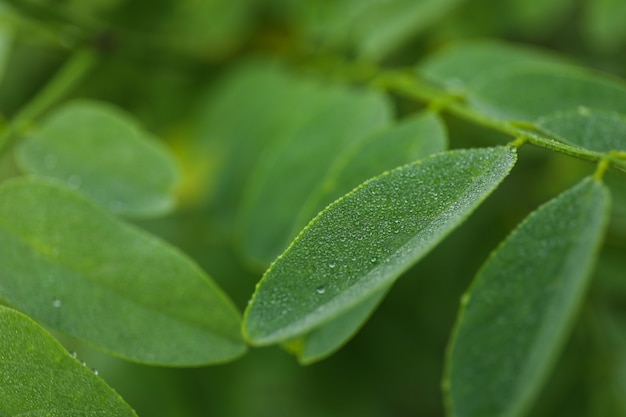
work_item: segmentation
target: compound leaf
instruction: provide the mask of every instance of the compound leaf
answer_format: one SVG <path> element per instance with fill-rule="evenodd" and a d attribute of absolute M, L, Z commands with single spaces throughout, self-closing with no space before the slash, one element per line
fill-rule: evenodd
<path fill-rule="evenodd" d="M 24 315 L 14 310 L 0 306 L 0 388 L 0 416 L 6 417 L 32 415 L 60 416 L 77 415 L 85 415 L 136 416 L 135 412 L 100 378 L 74 358 L 49 334 L 41 327 Z"/>
<path fill-rule="evenodd" d="M 22 142 L 18 149 L 18 161 L 25 172 L 56 179 L 88 195 L 101 205 L 118 214 L 136 217 L 156 216 L 168 211 L 175 205 L 174 188 L 178 181 L 178 168 L 165 147 L 141 128 L 133 118 L 120 110 L 107 104 L 93 101 L 74 101 L 63 106 L 50 115 L 43 123 Z"/>
<path fill-rule="evenodd" d="M 401 274 L 429 251 L 466 218 L 508 174 L 516 159 L 515 149 L 508 147 L 489 148 L 446 152 L 385 173 L 366 182 L 322 211 L 301 233 L 291 245 L 274 263 L 263 277 L 246 311 L 244 322 L 244 333 L 250 342 L 261 345 L 288 341 L 301 336 L 336 318 L 386 288 Z"/>
<path fill-rule="evenodd" d="M 504 416 L 523 416 L 534 400 L 562 348 L 575 315 L 582 301 L 608 218 L 609 208 L 609 193 L 605 186 L 595 179 L 588 178 L 579 184 L 538 209 L 511 234 L 481 269 L 464 300 L 449 352 L 446 379 L 449 412 L 453 417 Z"/>
<path fill-rule="evenodd" d="M 76 192 L 53 182 L 36 178 L 10 180 L 0 186 L 0 266 L 4 272 L 0 285 L 0 297 L 38 321 L 123 358 L 144 363 L 177 366 L 198 365 L 226 361 L 242 354 L 246 350 L 240 335 L 240 315 L 230 300 L 194 263 L 173 247 L 117 219 Z"/>

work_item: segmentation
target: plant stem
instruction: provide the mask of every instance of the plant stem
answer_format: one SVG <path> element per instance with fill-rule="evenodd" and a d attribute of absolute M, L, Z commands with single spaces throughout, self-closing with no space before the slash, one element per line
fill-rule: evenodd
<path fill-rule="evenodd" d="M 6 151 L 13 141 L 18 137 L 40 116 L 50 107 L 64 97 L 76 84 L 96 62 L 96 54 L 90 50 L 80 50 L 75 53 L 54 76 L 42 90 L 30 101 L 25 105 L 11 121 L 3 132 L 0 133 L 0 154 Z"/>
<path fill-rule="evenodd" d="M 415 74 L 404 71 L 388 71 L 379 73 L 374 79 L 372 84 L 380 88 L 422 101 L 429 103 L 429 106 L 445 110 L 452 114 L 471 122 L 500 132 L 515 137 L 517 141 L 523 137 L 523 141 L 543 148 L 561 153 L 584 160 L 596 162 L 606 159 L 609 163 L 624 156 L 610 153 L 613 158 L 607 159 L 607 153 L 592 151 L 581 148 L 558 141 L 532 131 L 536 128 L 532 123 L 511 121 L 504 121 L 492 118 L 477 111 L 468 106 L 462 101 L 462 97 L 454 97 L 442 90 L 420 80 Z M 621 170 L 626 170 L 623 166 L 613 163 L 615 167 Z"/>

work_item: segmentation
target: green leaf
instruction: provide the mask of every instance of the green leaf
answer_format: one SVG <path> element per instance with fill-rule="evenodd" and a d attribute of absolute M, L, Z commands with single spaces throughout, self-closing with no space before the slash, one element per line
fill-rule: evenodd
<path fill-rule="evenodd" d="M 330 355 L 337 350 L 356 334 L 360 327 L 364 324 L 384 298 L 392 284 L 377 292 L 351 309 L 330 321 L 316 328 L 302 337 L 284 343 L 284 347 L 297 355 L 299 362 L 304 365 L 310 364 L 320 360 Z"/>
<path fill-rule="evenodd" d="M 532 121 L 540 117 L 561 111 L 575 110 L 582 106 L 591 109 L 618 112 L 626 115 L 626 84 L 614 79 L 575 69 L 538 67 L 530 65 L 493 71 L 473 81 L 469 88 L 471 92 L 468 98 L 469 104 L 483 113 L 498 119 Z"/>
<path fill-rule="evenodd" d="M 522 416 L 528 411 L 550 371 L 565 341 L 577 311 L 581 304 L 608 219 L 609 207 L 609 194 L 607 188 L 594 179 L 589 178 L 538 209 L 511 234 L 481 269 L 464 300 L 449 352 L 446 375 L 449 414 L 456 417 L 489 416 Z"/>
<path fill-rule="evenodd" d="M 438 115 L 428 112 L 424 112 L 403 120 L 380 133 L 369 137 L 339 155 L 330 171 L 318 185 L 316 189 L 311 190 L 309 198 L 302 204 L 298 214 L 292 224 L 290 236 L 285 236 L 284 249 L 290 241 L 294 239 L 307 223 L 330 203 L 344 195 L 363 182 L 387 170 L 419 160 L 436 153 L 444 151 L 447 145 L 447 135 L 444 123 Z M 291 221 L 288 217 L 285 221 Z"/>
<path fill-rule="evenodd" d="M 467 92 L 474 81 L 495 70 L 504 71 L 517 66 L 530 64 L 540 66 L 567 66 L 567 61 L 556 56 L 535 48 L 515 45 L 494 40 L 481 40 L 479 41 L 465 41 L 454 43 L 433 54 L 418 65 L 417 70 L 420 75 L 433 82 L 453 91 Z"/>
<path fill-rule="evenodd" d="M 587 149 L 602 152 L 614 150 L 626 150 L 626 116 L 613 112 L 589 109 L 585 107 L 581 107 L 576 110 L 555 113 L 538 119 L 537 126 L 547 133 L 553 135 L 563 142 L 567 142 Z"/>
<path fill-rule="evenodd" d="M 336 97 L 336 88 L 326 88 L 313 80 L 297 77 L 275 63 L 263 61 L 252 61 L 238 67 L 226 78 L 222 79 L 207 93 L 195 116 L 194 142 L 192 146 L 196 155 L 203 155 L 197 162 L 201 167 L 208 167 L 212 170 L 208 185 L 201 184 L 197 193 L 209 189 L 209 198 L 217 224 L 227 229 L 233 225 L 235 214 L 240 208 L 246 183 L 259 163 L 260 158 L 267 150 L 278 146 L 289 138 L 304 124 L 332 105 Z M 207 164 L 206 155 L 212 159 Z"/>
<path fill-rule="evenodd" d="M 320 190 L 321 195 L 313 195 L 300 211 L 299 219 L 295 224 L 298 232 L 317 213 L 329 203 L 342 196 L 364 181 L 384 171 L 428 156 L 444 150 L 447 142 L 445 127 L 440 117 L 432 113 L 426 112 L 404 120 L 382 133 L 373 137 L 348 155 L 345 162 L 333 174 L 329 175 Z M 298 355 L 299 361 L 305 365 L 326 357 L 346 343 L 366 321 L 384 297 L 387 291 L 383 290 L 339 317 L 299 339 L 290 342 L 288 348 Z"/>
<path fill-rule="evenodd" d="M 302 20 L 301 24 L 305 29 L 312 41 L 337 48 L 353 49 L 360 58 L 370 60 L 379 60 L 393 52 L 417 35 L 435 24 L 448 13 L 464 1 L 462 0 L 338 0 L 331 2 L 320 0 L 305 3 L 295 2 L 294 11 Z"/>
<path fill-rule="evenodd" d="M 156 216 L 168 211 L 176 204 L 173 192 L 178 180 L 178 170 L 176 164 L 164 146 L 142 129 L 133 118 L 115 107 L 94 101 L 75 101 L 65 105 L 54 112 L 20 144 L 17 155 L 19 164 L 26 172 L 56 179 L 86 194 L 103 206 L 118 214 L 135 217 Z"/>
<path fill-rule="evenodd" d="M 240 333 L 240 315 L 230 300 L 193 262 L 173 247 L 133 227 L 123 223 L 76 192 L 47 180 L 32 178 L 13 180 L 0 185 L 0 267 L 4 271 L 0 286 L 0 297 L 37 320 L 115 355 L 142 363 L 178 366 L 198 365 L 227 361 L 242 354 L 245 350 Z"/>
<path fill-rule="evenodd" d="M 357 46 L 358 54 L 364 59 L 377 60 L 388 55 L 416 35 L 434 24 L 461 3 L 463 0 L 394 0 L 390 1 L 376 1 L 355 19 L 352 39 Z"/>
<path fill-rule="evenodd" d="M 123 401 L 119 395 L 89 369 L 74 358 L 47 332 L 27 317 L 11 309 L 0 306 L 0 388 L 0 416 L 7 417 L 33 415 L 58 416 L 79 415 L 136 416 L 135 412 Z"/>
<path fill-rule="evenodd" d="M 516 160 L 516 151 L 508 146 L 446 152 L 383 174 L 363 184 L 321 212 L 301 233 L 291 245 L 274 263 L 263 277 L 246 311 L 244 322 L 244 334 L 250 342 L 261 345 L 287 341 L 303 335 L 336 318 L 390 285 L 401 274 L 429 251 L 466 218 L 506 176 Z"/>
<path fill-rule="evenodd" d="M 293 219 L 302 205 L 330 173 L 336 160 L 350 148 L 365 141 L 367 137 L 390 124 L 390 105 L 385 96 L 377 92 L 328 86 L 330 99 L 312 119 L 301 125 L 283 141 L 265 150 L 264 157 L 251 175 L 239 220 L 243 250 L 251 262 L 265 267 L 284 250 L 292 237 Z"/>

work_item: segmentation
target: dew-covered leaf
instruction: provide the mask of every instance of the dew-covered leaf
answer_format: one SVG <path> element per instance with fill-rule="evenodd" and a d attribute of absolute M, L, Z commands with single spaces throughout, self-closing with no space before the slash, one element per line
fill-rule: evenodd
<path fill-rule="evenodd" d="M 338 157 L 334 165 L 316 189 L 311 190 L 310 195 L 301 207 L 291 227 L 291 234 L 286 237 L 286 243 L 292 240 L 313 217 L 333 201 L 344 195 L 363 182 L 387 170 L 419 160 L 436 153 L 444 151 L 447 146 L 447 132 L 444 124 L 439 115 L 429 112 L 423 112 L 405 119 L 376 135 L 372 135 L 354 146 Z"/>
<path fill-rule="evenodd" d="M 626 114 L 626 84 L 615 79 L 574 69 L 557 68 L 545 68 L 534 66 L 519 66 L 489 73 L 474 80 L 469 87 L 470 93 L 467 99 L 470 105 L 485 114 L 498 119 L 532 121 L 540 117 L 563 111 L 572 111 L 583 107 Z"/>
<path fill-rule="evenodd" d="M 148 133 L 144 131 L 132 117 L 121 110 L 107 104 L 91 101 L 75 101 L 65 105 L 54 112 L 21 143 L 18 149 L 18 162 L 26 172 L 55 179 L 83 192 L 103 206 L 116 213 L 136 217 L 160 215 L 171 209 L 175 205 L 174 188 L 178 181 L 178 168 L 166 148 Z"/>
<path fill-rule="evenodd" d="M 417 69 L 418 73 L 425 78 L 450 90 L 463 92 L 469 89 L 473 81 L 495 70 L 504 71 L 508 68 L 514 68 L 519 65 L 555 66 L 568 65 L 564 59 L 535 48 L 514 45 L 494 40 L 481 40 L 479 41 L 465 41 L 452 44 L 433 54 L 420 63 Z"/>
<path fill-rule="evenodd" d="M 173 247 L 117 219 L 76 192 L 53 182 L 37 178 L 22 178 L 3 183 L 0 188 L 0 268 L 4 271 L 0 286 L 0 298 L 45 324 L 118 356 L 143 363 L 179 366 L 207 364 L 226 361 L 242 354 L 246 350 L 240 335 L 240 315 L 232 303 L 210 278 L 193 262 Z"/>
<path fill-rule="evenodd" d="M 449 352 L 445 385 L 447 392 L 450 415 L 455 417 L 510 416 L 522 416 L 531 406 L 554 363 L 565 341 L 577 311 L 583 299 L 608 218 L 609 208 L 609 193 L 605 186 L 595 179 L 588 178 L 579 184 L 538 209 L 519 226 L 494 253 L 479 272 L 464 300 Z"/>
<path fill-rule="evenodd" d="M 26 316 L 14 310 L 0 306 L 0 417 L 33 416 L 46 416 L 57 417 L 75 415 L 101 415 L 121 417 L 128 416 L 136 416 L 135 412 L 125 403 L 119 395 L 91 370 L 69 355 L 67 351 L 46 331 Z"/>
<path fill-rule="evenodd" d="M 365 140 L 370 135 L 389 125 L 391 120 L 390 105 L 385 96 L 376 92 L 328 86 L 332 99 L 329 104 L 320 109 L 314 117 L 301 125 L 285 140 L 265 150 L 264 157 L 251 175 L 239 221 L 244 252 L 252 263 L 265 267 L 284 250 L 289 242 L 294 219 L 302 205 L 324 180 L 342 153 Z"/>
<path fill-rule="evenodd" d="M 464 220 L 506 176 L 516 160 L 516 151 L 509 147 L 490 148 L 445 152 L 383 174 L 363 184 L 322 211 L 302 232 L 291 245 L 274 263 L 263 277 L 246 311 L 244 322 L 244 333 L 250 342 L 261 345 L 288 341 L 306 334 L 345 313 L 389 286 L 396 278 L 423 256 Z"/>
<path fill-rule="evenodd" d="M 541 130 L 553 135 L 562 141 L 577 145 L 590 150 L 602 152 L 614 150 L 626 150 L 626 116 L 615 112 L 592 110 L 585 107 L 581 107 L 576 110 L 555 113 L 538 119 L 536 124 Z"/>
<path fill-rule="evenodd" d="M 435 114 L 427 112 L 404 120 L 378 135 L 371 137 L 363 144 L 348 152 L 345 159 L 335 171 L 328 176 L 320 188 L 319 195 L 313 195 L 303 206 L 295 224 L 293 237 L 316 214 L 331 202 L 345 194 L 364 181 L 386 170 L 415 161 L 444 150 L 447 143 L 445 127 L 440 117 Z M 340 316 L 300 338 L 290 342 L 288 348 L 296 354 L 301 363 L 308 364 L 326 357 L 339 348 L 351 338 L 370 316 L 383 298 L 387 290 L 382 291 Z"/>

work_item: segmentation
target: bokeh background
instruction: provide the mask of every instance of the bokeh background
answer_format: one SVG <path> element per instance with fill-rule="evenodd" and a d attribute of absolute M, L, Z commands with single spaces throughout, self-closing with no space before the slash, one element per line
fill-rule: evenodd
<path fill-rule="evenodd" d="M 620 0 L 206 0 L 5 0 L 0 3 L 0 127 L 4 126 L 78 48 L 94 48 L 101 54 L 98 66 L 72 92 L 71 97 L 87 97 L 113 103 L 132 113 L 173 150 L 183 168 L 184 178 L 179 190 L 179 208 L 166 217 L 135 223 L 184 250 L 220 284 L 243 310 L 264 270 L 247 262 L 238 245 L 232 219 L 239 201 L 237 197 L 253 172 L 241 163 L 243 155 L 252 165 L 262 152 L 250 154 L 220 136 L 209 121 L 228 76 L 250 59 L 277 61 L 299 76 L 359 82 L 360 75 L 348 77 L 337 68 L 346 63 L 362 69 L 364 78 L 372 67 L 393 68 L 410 67 L 447 44 L 464 39 L 492 38 L 546 48 L 586 66 L 621 77 L 626 77 L 626 1 Z M 593 165 L 531 147 L 523 147 L 516 170 L 470 219 L 400 280 L 361 331 L 339 352 L 319 363 L 303 368 L 291 355 L 276 347 L 251 349 L 243 358 L 228 364 L 190 369 L 172 369 L 137 365 L 107 356 L 59 334 L 60 340 L 99 373 L 142 416 L 194 417 L 443 416 L 440 383 L 446 346 L 462 293 L 483 261 L 512 228 L 532 210 L 594 170 Z M 587 302 L 566 349 L 531 416 L 626 416 L 626 182 L 624 176 L 610 174 L 607 180 L 614 191 L 614 211 L 609 233 Z M 510 139 L 445 115 L 451 149 L 504 143 Z M 424 105 L 392 96 L 399 119 L 421 109 Z M 9 153 L 0 163 L 0 179 L 19 174 Z M 234 112 L 226 125 L 247 124 Z M 233 175 L 241 175 L 234 189 L 228 188 Z M 267 96 L 266 105 L 273 106 L 280 97 Z M 261 92 L 252 90 L 246 93 L 252 98 Z M 241 110 L 250 103 L 243 96 Z"/>

